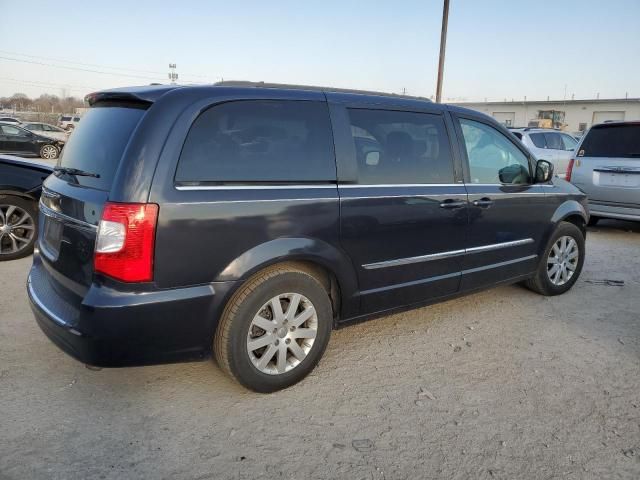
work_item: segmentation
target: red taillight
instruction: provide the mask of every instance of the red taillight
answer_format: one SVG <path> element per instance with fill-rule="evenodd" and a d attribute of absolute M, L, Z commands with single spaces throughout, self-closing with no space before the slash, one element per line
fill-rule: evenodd
<path fill-rule="evenodd" d="M 567 169 L 566 174 L 566 181 L 571 181 L 572 170 L 574 165 L 575 159 L 570 159 Z"/>
<path fill-rule="evenodd" d="M 98 230 L 94 261 L 95 271 L 125 282 L 144 282 L 153 280 L 153 263 L 155 234 L 158 212 L 158 205 L 154 204 L 126 203 L 116 203 L 106 202 Z"/>

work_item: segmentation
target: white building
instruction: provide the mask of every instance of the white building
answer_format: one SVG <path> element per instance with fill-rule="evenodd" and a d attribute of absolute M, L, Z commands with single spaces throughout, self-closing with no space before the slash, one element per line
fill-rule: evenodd
<path fill-rule="evenodd" d="M 564 112 L 564 130 L 571 132 L 577 132 L 586 130 L 594 124 L 601 123 L 609 120 L 618 121 L 640 120 L 640 98 L 625 98 L 621 99 L 567 100 L 552 101 L 522 101 L 500 102 L 473 102 L 457 103 L 457 105 L 479 111 L 492 116 L 505 125 L 515 127 L 529 127 L 529 122 L 538 119 L 540 111 L 551 111 Z"/>

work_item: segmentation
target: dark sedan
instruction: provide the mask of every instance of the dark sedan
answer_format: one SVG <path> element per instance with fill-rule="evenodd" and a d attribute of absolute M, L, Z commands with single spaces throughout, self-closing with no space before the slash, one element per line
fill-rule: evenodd
<path fill-rule="evenodd" d="M 51 160 L 57 158 L 65 142 L 38 135 L 19 126 L 5 123 L 0 123 L 0 153 L 5 153 L 22 156 L 33 156 Z"/>
<path fill-rule="evenodd" d="M 29 255 L 33 250 L 37 232 L 38 203 L 41 193 L 43 180 L 53 171 L 53 167 L 37 160 L 27 160 L 7 155 L 0 155 L 0 261 L 16 259 Z"/>

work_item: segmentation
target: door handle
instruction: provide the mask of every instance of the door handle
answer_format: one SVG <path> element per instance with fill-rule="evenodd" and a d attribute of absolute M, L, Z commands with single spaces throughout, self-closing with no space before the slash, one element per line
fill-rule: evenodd
<path fill-rule="evenodd" d="M 458 208 L 466 206 L 467 202 L 454 199 L 447 199 L 440 203 L 440 207 L 443 208 L 451 209 Z"/>
<path fill-rule="evenodd" d="M 482 208 L 486 208 L 490 207 L 493 203 L 493 201 L 489 198 L 484 197 L 478 200 L 476 200 L 472 202 L 474 206 Z"/>

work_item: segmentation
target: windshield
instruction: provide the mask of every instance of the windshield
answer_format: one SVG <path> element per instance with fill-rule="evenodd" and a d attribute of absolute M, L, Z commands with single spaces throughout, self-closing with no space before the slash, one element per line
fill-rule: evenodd
<path fill-rule="evenodd" d="M 83 177 L 75 177 L 78 183 L 82 185 L 103 190 L 109 190 L 123 153 L 132 133 L 144 114 L 145 110 L 141 108 L 103 107 L 94 108 L 86 114 L 65 146 L 60 159 L 60 166 L 77 169 L 98 174 L 101 178 Z"/>
<path fill-rule="evenodd" d="M 623 125 L 615 125 L 595 127 L 590 130 L 580 148 L 579 156 L 594 157 L 620 157 L 635 158 L 640 157 L 640 124 L 625 124 Z"/>

